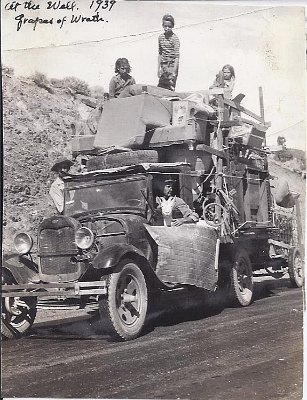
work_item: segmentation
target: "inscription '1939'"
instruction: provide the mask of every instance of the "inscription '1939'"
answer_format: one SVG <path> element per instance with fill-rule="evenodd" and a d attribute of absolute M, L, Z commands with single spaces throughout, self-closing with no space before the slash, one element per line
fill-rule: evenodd
<path fill-rule="evenodd" d="M 110 12 L 116 2 L 115 0 L 92 0 L 89 8 L 94 10 L 96 13 L 99 9 L 104 10 L 108 9 Z"/>

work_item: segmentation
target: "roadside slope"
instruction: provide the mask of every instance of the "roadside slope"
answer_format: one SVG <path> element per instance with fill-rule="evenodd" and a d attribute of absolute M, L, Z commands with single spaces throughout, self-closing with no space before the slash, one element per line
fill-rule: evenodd
<path fill-rule="evenodd" d="M 56 158 L 63 155 L 71 158 L 71 123 L 80 118 L 79 109 L 82 105 L 68 93 L 60 89 L 51 94 L 43 88 L 38 87 L 31 79 L 20 78 L 7 74 L 3 74 L 3 128 L 4 160 L 3 165 L 4 203 L 3 224 L 4 242 L 4 249 L 9 248 L 12 237 L 17 231 L 22 230 L 33 232 L 43 217 L 55 211 L 48 195 L 50 185 L 54 177 L 50 171 L 51 166 Z"/>

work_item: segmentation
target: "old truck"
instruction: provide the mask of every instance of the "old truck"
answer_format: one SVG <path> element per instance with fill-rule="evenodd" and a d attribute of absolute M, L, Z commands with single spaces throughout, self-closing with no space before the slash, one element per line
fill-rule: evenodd
<path fill-rule="evenodd" d="M 260 116 L 241 106 L 242 94 L 231 100 L 220 88 L 204 93 L 176 93 L 153 87 L 136 87 L 134 95 L 105 102 L 96 135 L 74 137 L 73 148 L 75 155 L 87 154 L 87 172 L 65 178 L 64 211 L 44 220 L 38 228 L 36 242 L 24 231 L 14 237 L 15 254 L 4 256 L 2 272 L 2 308 L 1 335 L 11 339 L 27 332 L 35 320 L 38 302 L 43 298 L 64 301 L 74 299 L 82 307 L 91 302 L 97 304 L 104 329 L 117 339 L 130 340 L 142 334 L 152 300 L 161 292 L 189 288 L 211 293 L 223 288 L 230 301 L 240 306 L 248 306 L 253 300 L 254 274 L 264 274 L 278 278 L 288 273 L 293 287 L 303 286 L 302 228 L 298 198 L 286 188 L 273 197 L 271 188 L 279 186 L 272 179 L 268 170 L 267 153 L 264 147 L 265 133 L 270 125 L 264 121 L 262 98 L 260 93 Z M 175 182 L 173 192 L 199 214 L 199 222 L 168 227 L 163 225 L 163 217 L 155 198 L 160 195 L 165 177 L 171 177 Z"/>

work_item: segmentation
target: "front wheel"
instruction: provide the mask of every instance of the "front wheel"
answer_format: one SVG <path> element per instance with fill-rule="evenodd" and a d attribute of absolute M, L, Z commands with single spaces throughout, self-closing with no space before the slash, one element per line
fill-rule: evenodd
<path fill-rule="evenodd" d="M 290 279 L 291 285 L 294 287 L 299 288 L 303 286 L 304 279 L 303 268 L 303 260 L 300 251 L 296 248 L 292 249 L 289 254 L 288 265 L 288 271 Z"/>
<path fill-rule="evenodd" d="M 240 306 L 248 306 L 252 302 L 253 290 L 253 275 L 251 263 L 250 259 L 246 251 L 242 249 L 238 249 L 235 255 L 233 264 L 230 276 L 231 278 L 230 293 L 234 304 Z"/>
<path fill-rule="evenodd" d="M 31 327 L 34 322 L 36 316 L 37 308 L 37 301 L 36 297 L 2 297 L 1 316 L 1 337 L 11 339 L 16 338 L 22 335 Z M 12 280 L 5 279 L 4 273 L 3 276 L 3 280 L 2 284 L 15 284 Z"/>
<path fill-rule="evenodd" d="M 105 330 L 117 339 L 130 340 L 135 338 L 140 335 L 144 327 L 147 312 L 148 302 L 148 293 L 146 281 L 143 272 L 135 262 L 131 260 L 123 260 L 118 267 L 118 272 L 112 273 L 109 278 L 108 285 L 108 292 L 107 297 L 103 297 L 99 303 L 100 315 L 103 321 Z"/>

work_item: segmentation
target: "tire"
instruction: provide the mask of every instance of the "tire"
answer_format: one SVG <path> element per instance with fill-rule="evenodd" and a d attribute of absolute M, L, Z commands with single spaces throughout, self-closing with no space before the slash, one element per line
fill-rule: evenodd
<path fill-rule="evenodd" d="M 230 277 L 230 294 L 233 305 L 247 307 L 252 302 L 253 292 L 253 275 L 251 263 L 250 259 L 246 251 L 242 249 L 238 249 L 236 252 L 231 270 Z"/>
<path fill-rule="evenodd" d="M 146 281 L 143 273 L 139 267 L 134 261 L 126 259 L 121 262 L 118 267 L 118 271 L 110 275 L 108 282 L 108 292 L 107 297 L 102 298 L 99 302 L 99 308 L 104 330 L 116 339 L 125 340 L 131 340 L 139 336 L 143 332 L 148 306 L 148 291 Z M 124 298 L 126 295 L 126 301 Z"/>
<path fill-rule="evenodd" d="M 289 252 L 288 267 L 288 271 L 290 279 L 290 282 L 293 287 L 299 288 L 303 286 L 304 282 L 304 264 L 300 251 L 296 248 L 295 248 Z"/>
<path fill-rule="evenodd" d="M 154 163 L 158 162 L 158 155 L 157 151 L 153 150 L 131 150 L 131 151 L 112 154 L 107 154 L 102 156 L 98 156 L 94 157 L 87 162 L 88 171 L 101 170 L 101 169 L 114 168 L 133 165 L 143 163 Z"/>
<path fill-rule="evenodd" d="M 222 225 L 226 220 L 227 211 L 226 210 L 223 206 L 219 204 L 214 202 L 215 203 L 209 203 L 205 205 L 203 205 L 203 217 L 206 223 L 211 226 L 213 227 L 217 227 Z M 218 220 L 218 215 L 220 212 L 220 217 Z"/>
<path fill-rule="evenodd" d="M 19 337 L 28 331 L 33 324 L 36 316 L 37 310 L 37 297 L 2 297 L 1 316 L 1 336 L 4 338 L 10 339 Z M 17 282 L 8 282 L 3 275 L 3 285 L 8 284 L 13 284 Z"/>

